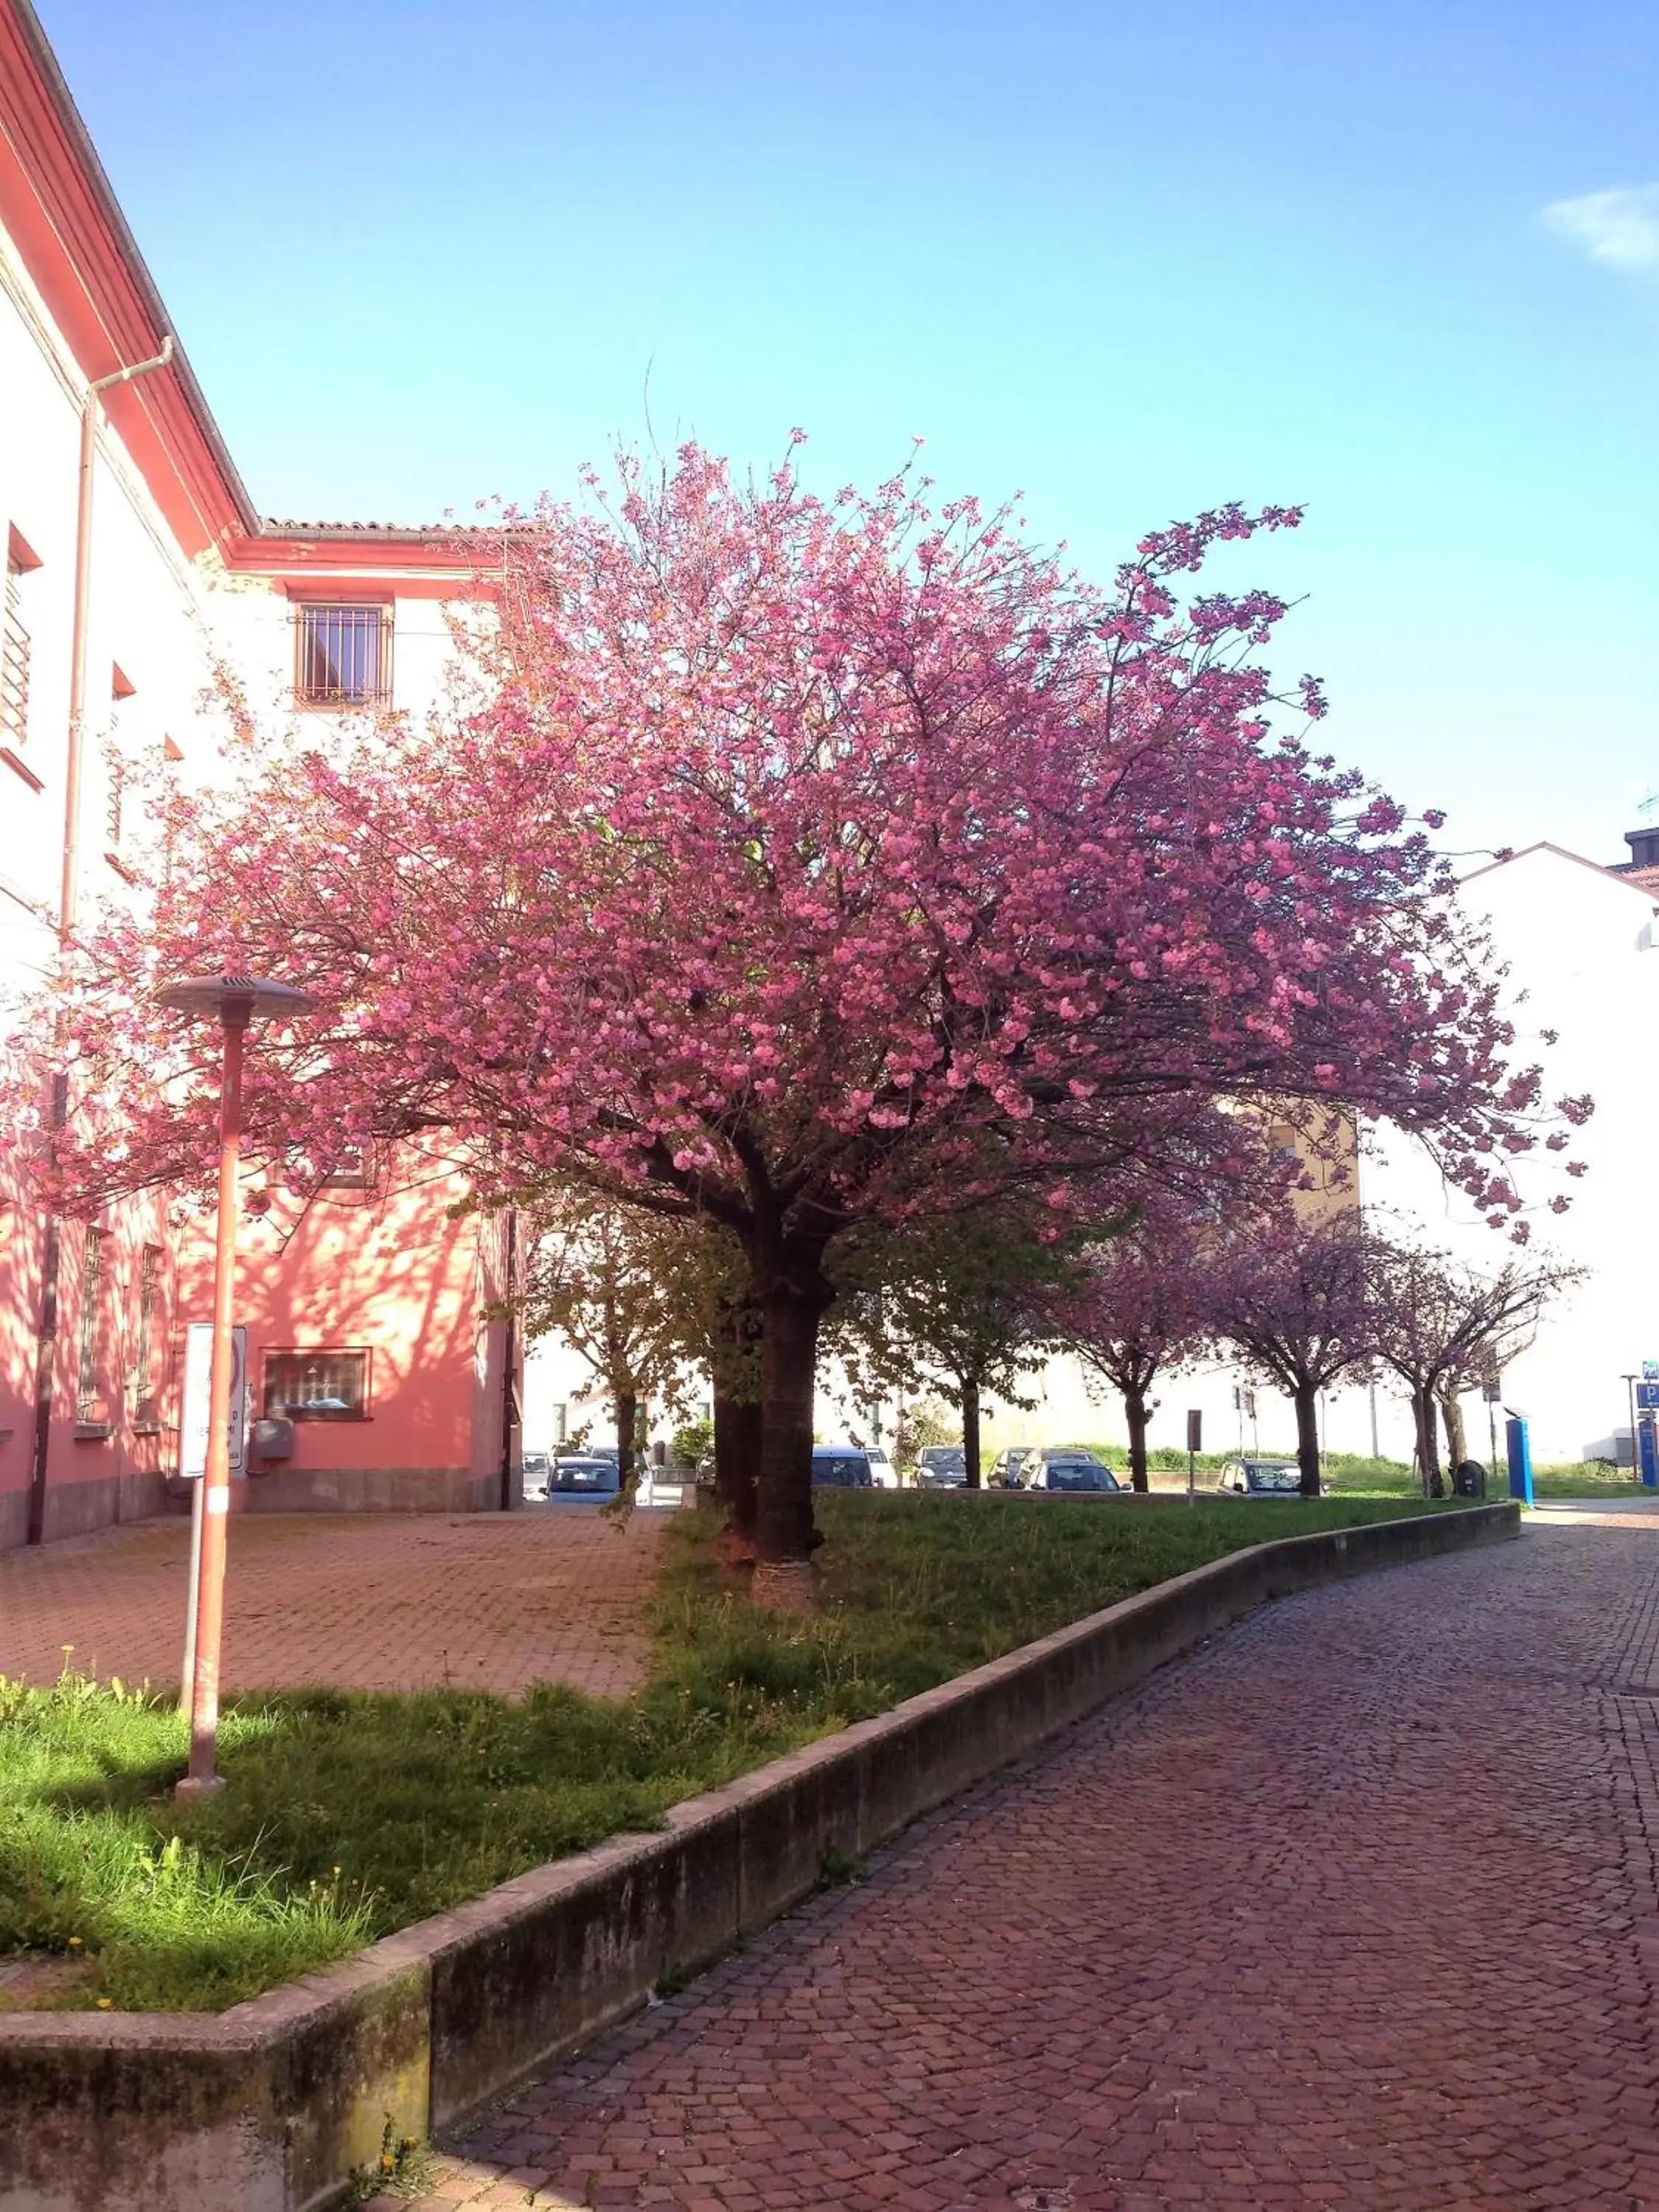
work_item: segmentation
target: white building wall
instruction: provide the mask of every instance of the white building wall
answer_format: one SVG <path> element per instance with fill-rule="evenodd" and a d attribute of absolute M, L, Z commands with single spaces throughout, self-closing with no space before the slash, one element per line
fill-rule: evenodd
<path fill-rule="evenodd" d="M 1589 1270 L 1585 1285 L 1549 1313 L 1534 1348 L 1516 1359 L 1504 1378 L 1505 1403 L 1528 1416 L 1535 1461 L 1571 1461 L 1628 1425 L 1624 1376 L 1659 1354 L 1659 1293 L 1647 1224 L 1659 1103 L 1659 903 L 1653 893 L 1549 847 L 1540 847 L 1469 879 L 1463 896 L 1471 918 L 1486 921 L 1512 977 L 1518 1056 L 1544 1063 L 1547 1098 L 1591 1093 L 1596 1109 L 1586 1128 L 1574 1133 L 1567 1155 L 1589 1164 L 1582 1181 L 1561 1180 L 1535 1158 L 1519 1162 L 1516 1179 L 1523 1198 L 1538 1204 L 1554 1188 L 1566 1191 L 1572 1205 L 1560 1218 L 1541 1210 L 1532 1214 L 1534 1243 Z M 1480 1264 L 1496 1267 L 1510 1252 L 1502 1233 L 1487 1229 L 1462 1194 L 1449 1191 L 1396 1139 L 1382 1139 L 1367 1182 L 1372 1200 L 1417 1218 L 1425 1237 Z"/>

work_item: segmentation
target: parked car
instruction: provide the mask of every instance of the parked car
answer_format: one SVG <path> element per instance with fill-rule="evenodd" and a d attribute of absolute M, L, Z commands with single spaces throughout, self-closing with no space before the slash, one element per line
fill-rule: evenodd
<path fill-rule="evenodd" d="M 862 1448 L 868 1462 L 875 1486 L 895 1489 L 900 1486 L 897 1469 L 885 1449 L 878 1445 Z"/>
<path fill-rule="evenodd" d="M 1091 1453 L 1074 1448 L 1041 1448 L 1030 1452 L 1020 1470 L 1020 1486 L 1026 1489 L 1060 1492 L 1112 1492 L 1124 1488 L 1113 1472 Z"/>
<path fill-rule="evenodd" d="M 619 1470 L 615 1462 L 591 1455 L 561 1455 L 555 1458 L 544 1496 L 550 1504 L 585 1500 L 603 1501 L 618 1495 L 620 1489 Z"/>
<path fill-rule="evenodd" d="M 1032 1447 L 1022 1444 L 1006 1448 L 997 1454 L 991 1466 L 988 1480 L 991 1485 L 1009 1487 L 1018 1487 L 1019 1470 L 1031 1452 Z"/>
<path fill-rule="evenodd" d="M 916 1456 L 916 1481 L 921 1486 L 961 1486 L 966 1482 L 966 1460 L 964 1449 L 961 1446 L 935 1445 L 922 1448 Z"/>
<path fill-rule="evenodd" d="M 869 1455 L 862 1449 L 835 1444 L 814 1446 L 812 1456 L 812 1481 L 814 1486 L 863 1488 L 874 1486 Z"/>
<path fill-rule="evenodd" d="M 1251 1498 L 1293 1497 L 1300 1494 L 1300 1470 L 1297 1462 L 1279 1458 L 1246 1456 L 1224 1460 L 1218 1474 L 1222 1494 Z"/>
<path fill-rule="evenodd" d="M 546 1493 L 551 1465 L 550 1455 L 540 1452 L 525 1452 L 522 1462 L 523 1479 L 523 1495 L 526 1499 L 544 1498 Z"/>

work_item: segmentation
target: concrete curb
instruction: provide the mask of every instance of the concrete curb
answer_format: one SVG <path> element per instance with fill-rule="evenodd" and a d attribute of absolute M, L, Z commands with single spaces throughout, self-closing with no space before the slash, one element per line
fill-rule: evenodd
<path fill-rule="evenodd" d="M 826 1850 L 855 1858 L 1267 1601 L 1370 1568 L 1417 1560 L 1519 1534 L 1519 1508 L 1510 1503 L 1263 1543 L 1176 1577 L 674 1809 L 660 1833 L 626 1836 L 516 1878 L 461 1909 L 421 1922 L 331 1968 L 217 2014 L 14 2014 L 0 2015 L 0 2212 L 321 2212 L 379 2153 L 385 2127 L 420 2138 L 449 2127 L 637 2008 L 664 1974 L 696 1972 L 774 1920 L 814 1888 Z"/>

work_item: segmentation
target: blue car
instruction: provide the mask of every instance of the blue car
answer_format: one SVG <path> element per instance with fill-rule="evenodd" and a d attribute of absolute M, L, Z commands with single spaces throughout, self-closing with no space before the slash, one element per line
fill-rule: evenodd
<path fill-rule="evenodd" d="M 875 1486 L 868 1455 L 861 1449 L 836 1445 L 816 1445 L 812 1455 L 812 1482 L 815 1486 L 870 1488 Z"/>
<path fill-rule="evenodd" d="M 1113 1472 L 1091 1453 L 1074 1448 L 1045 1448 L 1031 1451 L 1020 1471 L 1020 1486 L 1031 1491 L 1057 1493 L 1112 1493 L 1122 1488 Z"/>

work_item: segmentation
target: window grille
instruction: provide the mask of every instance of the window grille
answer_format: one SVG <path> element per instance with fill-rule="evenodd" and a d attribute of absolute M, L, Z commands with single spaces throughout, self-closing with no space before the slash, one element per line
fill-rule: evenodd
<path fill-rule="evenodd" d="M 133 1375 L 135 1398 L 141 1406 L 152 1400 L 151 1369 L 158 1285 L 163 1255 L 161 1248 L 148 1244 L 142 1248 L 138 1320 Z"/>
<path fill-rule="evenodd" d="M 391 699 L 392 629 L 390 610 L 382 606 L 320 605 L 300 607 L 295 617 L 297 641 L 296 701 L 303 706 L 346 708 L 386 705 Z"/>
<path fill-rule="evenodd" d="M 99 1312 L 103 1268 L 104 1232 L 89 1227 L 85 1232 L 81 1298 L 76 1411 L 77 1419 L 85 1423 L 96 1418 Z"/>
<path fill-rule="evenodd" d="M 264 1413 L 267 1417 L 303 1420 L 355 1420 L 366 1419 L 369 1355 L 367 1350 L 317 1350 L 266 1352 L 264 1370 Z"/>
<path fill-rule="evenodd" d="M 21 564 L 15 555 L 8 555 L 5 570 L 3 610 L 0 617 L 0 738 L 16 746 L 25 744 L 27 733 L 31 653 L 30 635 L 21 618 Z"/>

